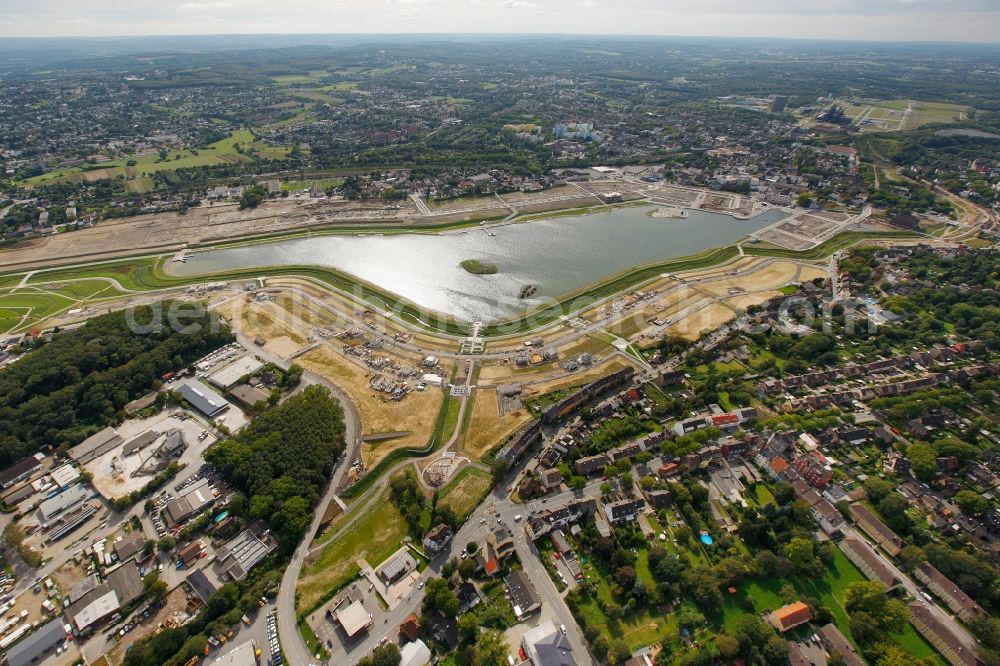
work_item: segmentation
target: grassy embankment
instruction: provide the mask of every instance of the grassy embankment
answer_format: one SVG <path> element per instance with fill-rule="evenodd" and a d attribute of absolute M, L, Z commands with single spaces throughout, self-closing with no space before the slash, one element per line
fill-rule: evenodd
<path fill-rule="evenodd" d="M 347 274 L 316 266 L 286 266 L 241 269 L 199 276 L 181 277 L 169 276 L 162 269 L 166 256 L 122 260 L 78 268 L 42 270 L 34 274 L 28 283 L 35 286 L 48 285 L 45 291 L 53 295 L 45 303 L 24 302 L 26 292 L 15 287 L 0 288 L 0 321 L 21 329 L 38 323 L 78 302 L 69 294 L 62 300 L 66 286 L 54 287 L 51 283 L 98 278 L 113 278 L 126 289 L 140 291 L 177 287 L 214 280 L 243 280 L 261 277 L 302 277 L 346 293 L 383 311 L 392 313 L 405 323 L 422 330 L 454 336 L 466 336 L 470 331 L 469 325 L 450 318 L 430 315 L 414 304 L 401 301 L 398 297 Z M 734 245 L 707 250 L 698 254 L 633 268 L 596 285 L 568 294 L 555 303 L 525 312 L 520 317 L 491 324 L 480 332 L 485 336 L 502 336 L 519 335 L 551 323 L 566 314 L 586 309 L 596 302 L 657 278 L 664 273 L 706 268 L 727 262 L 739 254 Z M 806 260 L 820 260 L 835 251 L 865 240 L 915 237 L 907 232 L 844 232 L 807 251 L 744 246 L 746 255 L 779 257 Z M 32 309 L 23 320 L 15 318 L 24 315 L 25 308 L 37 306 L 37 313 Z M 101 292 L 101 297 L 121 296 L 113 291 Z M 8 283 L 17 276 L 0 276 L 0 280 Z"/>

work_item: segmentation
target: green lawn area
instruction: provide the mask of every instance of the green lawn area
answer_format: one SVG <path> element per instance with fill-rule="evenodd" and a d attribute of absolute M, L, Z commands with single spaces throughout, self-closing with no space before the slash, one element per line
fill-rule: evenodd
<path fill-rule="evenodd" d="M 56 181 L 64 181 L 81 182 L 123 176 L 138 184 L 130 187 L 145 187 L 153 184 L 144 178 L 158 172 L 187 168 L 223 164 L 234 164 L 245 161 L 249 158 L 236 151 L 236 145 L 241 144 L 244 149 L 258 148 L 263 155 L 267 156 L 267 146 L 258 143 L 250 130 L 236 130 L 228 137 L 203 147 L 178 149 L 169 150 L 165 160 L 161 160 L 157 153 L 122 158 L 106 162 L 86 170 L 80 168 L 58 169 L 27 179 L 24 184 L 32 185 Z M 135 165 L 128 165 L 128 161 L 134 161 Z"/>
<path fill-rule="evenodd" d="M 315 82 L 331 74 L 326 70 L 313 70 L 303 74 L 280 75 L 268 77 L 279 85 L 291 85 Z"/>
<path fill-rule="evenodd" d="M 820 604 L 830 609 L 836 625 L 850 639 L 848 612 L 842 606 L 847 585 L 866 579 L 843 554 L 839 549 L 834 549 L 834 560 L 824 576 L 818 580 L 789 577 L 746 581 L 738 585 L 736 595 L 727 595 L 722 617 L 722 626 L 730 632 L 734 629 L 740 617 L 748 612 L 741 602 L 747 595 L 755 599 L 757 612 L 771 611 L 785 604 L 779 590 L 785 585 L 790 585 L 803 596 L 810 596 L 819 600 Z M 891 639 L 916 658 L 925 659 L 942 666 L 944 662 L 936 654 L 934 650 L 915 630 L 910 624 L 901 633 L 893 635 Z"/>
<path fill-rule="evenodd" d="M 333 84 L 321 86 L 318 90 L 331 91 L 343 91 L 356 89 L 358 85 L 357 82 L 349 81 L 343 81 Z"/>
<path fill-rule="evenodd" d="M 386 493 L 375 505 L 347 530 L 331 540 L 315 557 L 310 556 L 302 570 L 297 589 L 299 611 L 308 611 L 350 582 L 360 572 L 355 560 L 363 557 L 371 566 L 377 566 L 397 549 L 407 532 L 405 521 L 397 508 Z"/>
<path fill-rule="evenodd" d="M 155 183 L 151 177 L 146 176 L 125 181 L 126 190 L 131 193 L 140 194 L 150 192 L 155 188 Z"/>
<path fill-rule="evenodd" d="M 673 614 L 664 614 L 656 609 L 643 609 L 617 620 L 610 620 L 601 612 L 595 599 L 589 598 L 580 604 L 579 612 L 588 627 L 596 627 L 601 634 L 613 640 L 623 638 L 632 650 L 655 644 L 667 636 L 676 632 L 676 621 Z"/>
<path fill-rule="evenodd" d="M 776 506 L 774 495 L 767 486 L 761 483 L 757 483 L 753 490 L 753 496 L 759 506 L 762 506 L 768 503 L 775 504 Z"/>
<path fill-rule="evenodd" d="M 325 190 L 331 187 L 337 187 L 341 185 L 344 179 L 340 178 L 323 178 L 325 179 L 305 180 L 299 180 L 289 181 L 281 183 L 281 189 L 284 191 L 293 192 L 305 190 L 312 188 L 316 188 L 321 190 Z"/>

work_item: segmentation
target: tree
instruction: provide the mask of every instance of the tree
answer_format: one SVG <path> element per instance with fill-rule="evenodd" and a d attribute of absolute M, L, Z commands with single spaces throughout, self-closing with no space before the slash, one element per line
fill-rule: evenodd
<path fill-rule="evenodd" d="M 682 575 L 682 585 L 698 606 L 707 613 L 713 615 L 721 609 L 723 602 L 722 594 L 719 589 L 720 583 L 712 567 L 702 565 Z"/>
<path fill-rule="evenodd" d="M 817 562 L 813 542 L 809 539 L 801 537 L 793 537 L 784 548 L 785 555 L 792 564 L 795 571 L 800 574 L 808 572 L 814 569 Z"/>
<path fill-rule="evenodd" d="M 768 664 L 776 665 L 788 663 L 788 641 L 777 635 L 771 635 L 762 648 L 761 652 Z"/>
<path fill-rule="evenodd" d="M 889 482 L 874 476 L 867 478 L 863 485 L 865 491 L 870 501 L 876 505 L 886 497 L 893 489 L 893 485 Z"/>
<path fill-rule="evenodd" d="M 620 664 L 631 658 L 631 651 L 627 643 L 622 639 L 616 639 L 610 644 L 607 657 L 608 662 L 612 664 Z"/>
<path fill-rule="evenodd" d="M 473 666 L 506 666 L 510 648 L 503 634 L 498 631 L 490 630 L 481 634 L 477 644 L 473 661 Z"/>
<path fill-rule="evenodd" d="M 965 514 L 973 516 L 981 516 L 989 507 L 989 502 L 976 492 L 968 489 L 964 489 L 955 494 L 954 501 L 961 509 Z"/>
<path fill-rule="evenodd" d="M 873 651 L 879 655 L 875 662 L 875 666 L 910 666 L 913 661 L 912 656 L 906 652 L 896 644 L 889 642 L 882 642 L 876 646 Z"/>
<path fill-rule="evenodd" d="M 472 558 L 468 558 L 461 561 L 458 567 L 458 572 L 463 580 L 468 580 L 474 576 L 477 569 L 476 561 Z"/>
<path fill-rule="evenodd" d="M 479 618 L 474 614 L 470 613 L 466 613 L 458 617 L 457 625 L 458 631 L 463 640 L 470 642 L 474 642 L 479 633 L 480 629 Z"/>
<path fill-rule="evenodd" d="M 457 614 L 459 606 L 459 601 L 452 591 L 447 581 L 442 578 L 431 578 L 427 583 L 425 589 L 425 594 L 423 602 L 423 609 L 425 613 L 432 611 L 438 611 L 449 617 L 453 617 Z"/>
<path fill-rule="evenodd" d="M 912 571 L 918 565 L 927 559 L 926 555 L 920 547 L 910 544 L 902 549 L 898 556 L 899 560 L 908 571 Z"/>
<path fill-rule="evenodd" d="M 937 474 L 937 455 L 935 450 L 928 444 L 919 441 L 911 444 L 907 450 L 906 454 L 911 463 L 914 474 L 920 479 L 926 481 L 931 480 Z"/>
<path fill-rule="evenodd" d="M 366 657 L 359 662 L 358 666 L 398 666 L 401 662 L 401 655 L 398 647 L 394 642 L 389 642 L 375 649 L 373 653 L 370 657 Z"/>
<path fill-rule="evenodd" d="M 240 209 L 256 208 L 267 196 L 267 187 L 257 184 L 245 189 L 241 195 L 239 205 Z"/>
<path fill-rule="evenodd" d="M 954 437 L 947 437 L 936 440 L 933 445 L 939 456 L 954 456 L 965 462 L 975 459 L 980 453 L 978 448 L 961 440 Z"/>
<path fill-rule="evenodd" d="M 897 493 L 894 493 L 887 496 L 878 503 L 877 510 L 889 527 L 898 532 L 908 532 L 911 525 L 911 520 L 905 511 L 909 508 L 909 504 L 903 496 Z"/>
<path fill-rule="evenodd" d="M 859 581 L 849 584 L 845 592 L 845 608 L 852 617 L 859 615 L 866 615 L 871 619 L 877 632 L 882 633 L 892 633 L 901 631 L 908 618 L 908 613 L 905 604 L 886 595 L 886 585 L 875 581 Z"/>
<path fill-rule="evenodd" d="M 255 519 L 265 519 L 280 538 L 282 548 L 288 553 L 297 545 L 310 524 L 312 511 L 319 499 L 322 487 L 328 482 L 336 460 L 345 447 L 344 436 L 345 429 L 342 407 L 324 386 L 310 385 L 254 419 L 236 435 L 215 445 L 206 452 L 205 459 L 215 465 L 226 480 L 249 497 L 249 515 Z"/>
<path fill-rule="evenodd" d="M 716 638 L 715 643 L 720 655 L 725 659 L 729 660 L 735 657 L 739 652 L 740 645 L 737 639 L 729 634 L 721 633 Z"/>
<path fill-rule="evenodd" d="M 158 570 L 154 570 L 142 579 L 147 601 L 157 603 L 166 597 L 168 590 L 166 582 L 160 579 Z"/>
<path fill-rule="evenodd" d="M 626 565 L 617 569 L 614 575 L 615 582 L 624 590 L 629 590 L 634 586 L 636 579 L 636 570 L 631 566 Z"/>
<path fill-rule="evenodd" d="M 157 540 L 157 549 L 162 552 L 168 552 L 172 550 L 176 544 L 175 540 L 171 535 L 166 535 Z"/>
<path fill-rule="evenodd" d="M 813 196 L 808 192 L 802 192 L 797 196 L 796 201 L 797 205 L 804 208 L 807 208 L 811 206 L 813 202 Z"/>

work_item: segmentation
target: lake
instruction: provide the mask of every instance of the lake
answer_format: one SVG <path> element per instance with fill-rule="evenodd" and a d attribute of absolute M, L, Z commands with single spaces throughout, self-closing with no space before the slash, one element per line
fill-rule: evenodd
<path fill-rule="evenodd" d="M 307 264 L 329 267 L 354 276 L 429 310 L 441 312 L 466 322 L 479 321 L 487 323 L 514 315 L 533 305 L 585 287 L 640 264 L 686 256 L 711 248 L 731 244 L 787 216 L 783 211 L 771 210 L 751 220 L 738 220 L 728 216 L 699 210 L 689 210 L 687 219 L 651 218 L 655 206 L 614 208 L 603 212 L 490 227 L 432 234 L 412 233 L 389 235 L 323 235 L 190 253 L 187 263 L 167 263 L 168 272 L 186 277 L 241 268 Z M 472 275 L 458 265 L 468 258 L 496 265 L 500 271 L 492 275 Z M 518 298 L 524 285 L 536 285 L 535 296 L 524 300 Z"/>

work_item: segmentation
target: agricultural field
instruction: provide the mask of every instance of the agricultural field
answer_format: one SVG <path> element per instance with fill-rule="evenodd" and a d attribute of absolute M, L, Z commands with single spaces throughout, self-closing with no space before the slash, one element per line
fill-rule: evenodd
<path fill-rule="evenodd" d="M 323 70 L 313 70 L 303 74 L 280 75 L 268 77 L 280 86 L 290 86 L 300 84 L 305 84 L 317 82 L 330 75 L 330 72 Z"/>
<path fill-rule="evenodd" d="M 460 523 L 468 516 L 482 500 L 492 486 L 492 479 L 489 473 L 474 467 L 467 467 L 462 470 L 439 491 L 439 505 L 452 507 Z"/>

